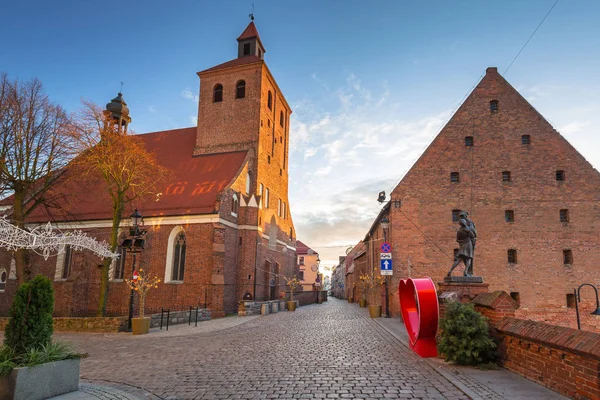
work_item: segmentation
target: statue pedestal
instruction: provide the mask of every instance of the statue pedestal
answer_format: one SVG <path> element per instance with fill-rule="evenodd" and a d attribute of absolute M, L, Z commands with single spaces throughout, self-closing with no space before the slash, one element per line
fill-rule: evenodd
<path fill-rule="evenodd" d="M 483 282 L 482 277 L 474 276 L 453 276 L 444 278 L 443 282 L 438 282 L 438 294 L 443 298 L 449 295 L 444 296 L 444 293 L 452 292 L 456 293 L 457 299 L 462 302 L 468 302 L 475 298 L 479 294 L 489 292 L 489 284 Z"/>

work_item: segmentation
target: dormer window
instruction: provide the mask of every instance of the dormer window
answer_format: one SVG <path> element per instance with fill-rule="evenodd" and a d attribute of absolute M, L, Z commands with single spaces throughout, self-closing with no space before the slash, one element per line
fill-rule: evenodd
<path fill-rule="evenodd" d="M 237 82 L 236 87 L 236 99 L 245 98 L 245 89 L 246 85 L 244 80 L 241 80 Z"/>
<path fill-rule="evenodd" d="M 223 96 L 223 86 L 220 84 L 216 84 L 213 90 L 213 101 L 214 103 L 218 102 L 222 102 Z"/>

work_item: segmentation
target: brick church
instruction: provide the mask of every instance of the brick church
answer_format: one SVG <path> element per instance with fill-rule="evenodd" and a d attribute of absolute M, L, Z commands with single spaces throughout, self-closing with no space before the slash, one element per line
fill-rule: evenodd
<path fill-rule="evenodd" d="M 490 285 L 489 290 L 505 290 L 520 304 L 518 314 L 526 318 L 575 326 L 575 297 L 572 290 L 585 282 L 599 285 L 600 259 L 600 174 L 494 68 L 488 68 L 484 77 L 393 191 L 390 201 L 380 216 L 389 213 L 391 239 L 393 244 L 394 278 L 392 287 L 397 288 L 399 278 L 430 276 L 437 282 L 441 281 L 452 265 L 460 210 L 466 210 L 475 223 L 478 234 L 474 258 L 474 273 Z M 582 290 L 582 317 L 590 324 L 600 328 L 600 318 L 588 315 L 596 307 L 592 290 Z M 398 299 L 394 296 L 392 310 L 397 313 Z M 460 266 L 453 274 L 462 276 L 463 270 Z"/>
<path fill-rule="evenodd" d="M 252 21 L 237 39 L 237 58 L 199 72 L 200 85 L 197 127 L 149 133 L 138 135 L 148 150 L 154 153 L 159 164 L 170 170 L 171 179 L 155 194 L 128 206 L 122 224 L 123 235 L 128 229 L 128 216 L 136 207 L 144 217 L 145 247 L 137 256 L 137 265 L 165 282 L 150 292 L 147 301 L 147 309 L 179 309 L 200 305 L 212 309 L 214 317 L 237 311 L 237 301 L 249 295 L 258 300 L 273 299 L 287 289 L 283 277 L 296 274 L 296 239 L 288 198 L 288 157 L 290 116 L 292 111 L 264 60 L 265 48 Z M 99 259 L 92 254 L 68 251 L 47 261 L 35 257 L 34 268 L 53 279 L 56 299 L 55 315 L 82 315 L 95 311 L 98 301 L 100 280 Z M 27 222 L 34 225 L 50 221 L 61 230 L 80 229 L 101 240 L 109 237 L 112 214 L 111 202 L 102 187 L 103 182 L 90 180 L 84 183 L 67 183 L 54 189 L 64 197 L 61 209 L 40 209 Z M 132 256 L 123 251 L 121 259 L 111 266 L 107 311 L 118 313 L 128 308 L 129 290 L 123 280 L 132 276 Z M 0 273 L 9 277 L 0 292 L 0 314 L 6 314 L 16 289 L 14 262 L 5 251 L 0 257 Z M 106 108 L 126 129 L 132 117 L 120 93 Z"/>

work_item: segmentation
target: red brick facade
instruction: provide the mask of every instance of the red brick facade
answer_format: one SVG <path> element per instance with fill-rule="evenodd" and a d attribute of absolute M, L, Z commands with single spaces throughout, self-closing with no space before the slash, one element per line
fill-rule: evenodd
<path fill-rule="evenodd" d="M 180 144 L 180 153 L 167 155 L 176 162 L 188 162 L 187 171 L 177 171 L 172 183 L 145 204 L 146 247 L 137 257 L 136 264 L 165 281 L 149 293 L 145 304 L 149 310 L 162 308 L 181 309 L 199 305 L 211 308 L 213 317 L 235 312 L 239 301 L 248 292 L 258 300 L 280 297 L 278 292 L 287 290 L 283 276 L 292 276 L 296 272 L 295 235 L 288 198 L 288 171 L 289 121 L 291 110 L 263 60 L 255 56 L 243 56 L 232 61 L 199 73 L 201 83 L 198 121 L 193 148 L 189 150 Z M 32 258 L 33 269 L 54 279 L 56 294 L 56 316 L 91 314 L 98 304 L 100 277 L 99 267 L 100 259 L 86 252 L 75 252 L 70 275 L 67 279 L 57 279 L 57 258 L 51 257 L 47 262 L 36 256 Z M 93 218 L 88 215 L 111 215 L 110 202 L 90 202 L 88 207 L 101 208 L 104 204 L 108 209 L 89 210 L 87 215 L 77 215 L 77 220 L 88 234 L 100 240 L 108 240 L 110 221 Z M 186 240 L 186 261 L 183 281 L 169 281 L 171 270 L 168 255 L 176 230 L 184 231 Z M 107 310 L 121 315 L 129 305 L 129 291 L 123 281 L 113 279 L 110 284 Z M 186 130 L 140 135 L 150 145 L 159 146 L 157 140 L 170 139 L 171 147 L 176 138 L 187 138 L 190 131 Z M 4 292 L 0 294 L 0 315 L 7 313 L 16 289 L 16 281 L 10 279 Z M 124 278 L 132 278 L 132 256 L 127 254 Z M 241 79 L 245 81 L 245 96 L 236 96 L 236 86 Z M 66 223 L 54 214 L 53 221 L 66 231 L 74 226 Z M 214 87 L 222 84 L 222 101 L 214 102 Z M 11 255 L 3 251 L 0 261 L 8 269 Z M 219 175 L 219 165 L 227 165 L 229 173 Z M 215 175 L 227 178 L 228 182 L 215 182 Z M 171 209 L 160 209 L 162 203 L 176 205 Z M 234 165 L 240 165 L 237 172 L 230 171 Z M 265 204 L 267 189 L 269 193 L 269 205 Z M 198 207 L 199 200 L 210 203 Z M 157 152 L 158 162 L 161 163 L 161 152 Z M 204 162 L 207 157 L 213 157 L 214 161 Z M 194 187 L 187 181 L 195 178 Z M 125 218 L 122 225 L 126 229 L 128 222 Z M 236 161 L 226 162 L 234 156 Z"/>
<path fill-rule="evenodd" d="M 476 225 L 478 235 L 474 263 L 475 275 L 482 276 L 491 291 L 504 290 L 520 301 L 520 312 L 528 318 L 546 320 L 546 310 L 559 310 L 564 319 L 558 317 L 551 322 L 575 327 L 574 310 L 567 309 L 567 298 L 579 284 L 592 281 L 597 276 L 600 263 L 600 174 L 493 68 L 488 68 L 485 76 L 391 194 L 389 214 L 394 267 L 393 287 L 397 287 L 399 278 L 429 276 L 439 283 L 452 264 L 458 224 L 452 220 L 452 210 L 466 210 Z M 593 303 L 593 291 L 581 294 L 584 303 Z M 516 250 L 516 263 L 508 262 L 508 250 Z M 393 296 L 392 312 L 398 313 L 398 300 Z M 462 274 L 462 268 L 458 268 L 454 274 Z M 509 219 L 511 210 L 515 221 Z M 563 259 L 572 255 L 572 261 Z"/>

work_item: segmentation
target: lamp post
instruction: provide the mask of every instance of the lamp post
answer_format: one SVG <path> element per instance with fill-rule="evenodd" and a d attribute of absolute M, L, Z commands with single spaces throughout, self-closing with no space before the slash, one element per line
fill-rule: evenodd
<path fill-rule="evenodd" d="M 147 232 L 140 230 L 139 227 L 143 219 L 142 215 L 136 209 L 130 216 L 132 227 L 130 230 L 130 237 L 124 240 L 122 245 L 133 253 L 132 272 L 132 278 L 135 279 L 136 271 L 135 272 L 136 256 L 136 252 L 138 248 L 143 249 L 144 241 L 140 238 Z M 130 294 L 128 325 L 128 331 L 132 331 L 132 322 L 134 307 L 134 290 L 132 287 Z"/>
<path fill-rule="evenodd" d="M 319 304 L 321 303 L 320 294 L 322 282 L 322 279 L 320 279 L 319 272 L 320 263 L 321 261 L 319 256 L 317 255 L 316 265 L 317 265 L 316 277 L 315 281 L 315 285 L 317 289 L 317 301 Z"/>
<path fill-rule="evenodd" d="M 386 275 L 385 286 L 385 301 L 386 307 L 385 318 L 391 318 L 389 308 L 389 295 L 388 291 L 389 281 L 389 275 Z M 381 225 L 383 229 L 384 241 L 385 242 L 387 242 L 387 233 L 389 226 L 389 219 L 385 216 L 384 216 L 381 221 Z"/>
<path fill-rule="evenodd" d="M 597 288 L 593 285 L 588 283 L 584 283 L 579 286 L 578 289 L 574 289 L 575 298 L 576 302 L 575 303 L 576 308 L 577 324 L 579 330 L 581 329 L 580 324 L 580 317 L 578 303 L 581 302 L 580 291 L 583 286 L 590 286 L 594 289 L 596 297 L 596 306 L 597 304 L 596 310 L 591 313 L 591 315 L 596 315 L 600 316 L 600 305 L 599 296 Z"/>

